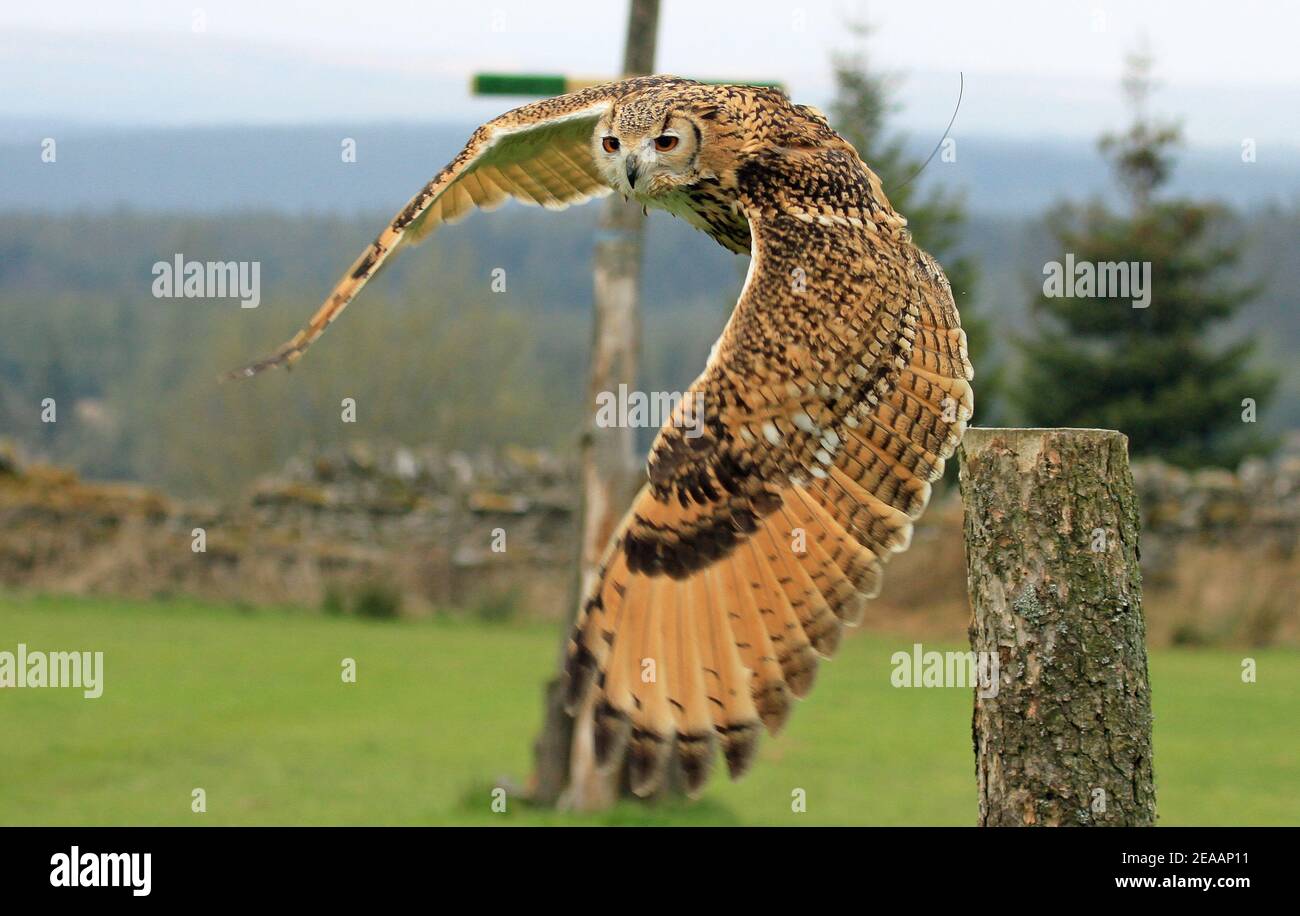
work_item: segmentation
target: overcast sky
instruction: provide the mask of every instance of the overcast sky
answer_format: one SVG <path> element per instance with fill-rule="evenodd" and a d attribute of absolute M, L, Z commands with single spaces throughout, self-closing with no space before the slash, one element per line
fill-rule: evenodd
<path fill-rule="evenodd" d="M 210 2 L 49 0 L 0 6 L 0 118 L 138 124 L 483 119 L 519 102 L 511 99 L 473 99 L 467 90 L 470 74 L 484 70 L 613 75 L 620 56 L 626 2 L 594 0 L 447 2 L 426 0 L 277 2 L 273 0 Z M 1117 82 L 1124 53 L 1145 36 L 1157 60 L 1159 110 L 1181 116 L 1194 143 L 1235 145 L 1248 136 L 1264 144 L 1300 146 L 1300 4 L 1243 0 L 1222 3 L 1154 0 L 1132 2 L 923 0 L 861 3 L 855 0 L 662 0 L 659 70 L 688 76 L 781 79 L 797 99 L 823 105 L 830 93 L 829 54 L 852 43 L 842 30 L 845 20 L 864 9 L 877 28 L 869 47 L 882 66 L 902 74 L 900 120 L 911 130 L 941 134 L 956 101 L 959 71 L 965 74 L 966 92 L 955 133 L 1090 137 L 1122 118 Z"/>

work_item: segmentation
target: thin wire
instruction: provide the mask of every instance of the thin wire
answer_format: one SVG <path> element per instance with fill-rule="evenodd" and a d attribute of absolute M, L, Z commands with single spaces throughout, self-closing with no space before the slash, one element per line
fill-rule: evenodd
<path fill-rule="evenodd" d="M 891 193 L 907 185 L 919 175 L 929 164 L 942 146 L 949 134 L 958 114 L 964 93 L 964 74 L 959 70 L 959 94 L 955 109 L 949 123 L 942 136 L 931 153 L 918 169 L 898 186 L 887 190 L 887 193 Z"/>

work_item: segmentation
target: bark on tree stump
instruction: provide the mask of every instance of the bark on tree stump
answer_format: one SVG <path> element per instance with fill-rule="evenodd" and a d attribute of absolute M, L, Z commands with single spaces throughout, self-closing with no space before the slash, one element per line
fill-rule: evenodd
<path fill-rule="evenodd" d="M 981 825 L 1153 825 L 1156 819 L 1151 746 L 1152 717 L 1141 596 L 1138 507 L 1127 457 L 1127 438 L 1115 431 L 1084 429 L 972 429 L 963 440 L 960 479 L 965 508 L 965 539 L 972 618 L 969 636 L 973 652 L 997 654 L 997 690 L 977 690 L 973 723 Z"/>

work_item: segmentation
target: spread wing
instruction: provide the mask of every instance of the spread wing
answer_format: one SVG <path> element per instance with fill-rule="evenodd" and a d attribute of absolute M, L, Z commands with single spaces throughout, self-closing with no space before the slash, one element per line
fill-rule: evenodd
<path fill-rule="evenodd" d="M 474 208 L 492 209 L 510 198 L 558 210 L 611 192 L 599 176 L 589 146 L 594 127 L 603 113 L 621 96 L 664 81 L 653 78 L 639 78 L 600 85 L 523 106 L 485 124 L 475 132 L 464 149 L 408 202 L 344 275 L 306 326 L 270 356 L 225 377 L 244 378 L 270 368 L 292 365 L 324 331 L 395 251 L 430 234 L 438 225 L 455 222 Z"/>
<path fill-rule="evenodd" d="M 833 654 L 844 626 L 855 624 L 881 584 L 881 563 L 910 542 L 911 530 L 974 408 L 965 340 L 946 280 L 932 259 L 911 245 L 902 221 L 887 204 L 875 178 L 847 147 L 770 151 L 740 169 L 738 196 L 753 235 L 752 262 L 741 298 L 708 364 L 652 447 L 647 482 L 620 527 L 570 640 L 567 665 L 570 710 L 577 710 L 596 691 L 593 718 L 598 761 L 607 764 L 627 751 L 633 789 L 653 792 L 675 755 L 693 793 L 706 781 L 719 744 L 734 779 L 749 766 L 762 726 L 775 733 L 811 687 L 819 658 Z"/>

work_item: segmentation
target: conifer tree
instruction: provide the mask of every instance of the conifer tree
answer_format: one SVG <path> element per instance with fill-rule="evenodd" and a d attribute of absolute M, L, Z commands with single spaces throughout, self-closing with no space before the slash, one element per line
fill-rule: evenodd
<path fill-rule="evenodd" d="M 1101 201 L 1057 206 L 1047 217 L 1048 228 L 1059 245 L 1060 259 L 1045 266 L 1043 288 L 1032 304 L 1035 332 L 1019 343 L 1024 365 L 1015 398 L 1029 425 L 1115 428 L 1127 434 L 1133 455 L 1155 455 L 1184 466 L 1233 466 L 1248 453 L 1268 450 L 1270 443 L 1258 434 L 1254 421 L 1277 380 L 1272 373 L 1252 367 L 1254 340 L 1228 340 L 1224 323 L 1259 291 L 1225 277 L 1240 258 L 1241 243 L 1232 230 L 1232 215 L 1217 204 L 1162 196 L 1174 165 L 1173 150 L 1182 141 L 1179 124 L 1153 118 L 1148 109 L 1152 85 L 1150 56 L 1140 52 L 1130 55 L 1123 84 L 1133 119 L 1126 131 L 1102 136 L 1100 148 L 1112 167 L 1124 206 L 1115 209 Z M 1117 272 L 1102 265 L 1128 263 L 1129 287 L 1116 290 Z M 1135 287 L 1148 277 L 1145 291 Z M 1102 274 L 1112 280 L 1102 289 Z"/>

